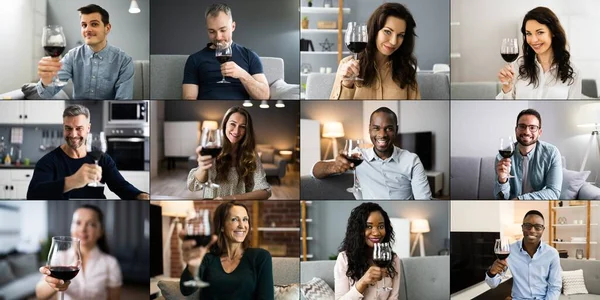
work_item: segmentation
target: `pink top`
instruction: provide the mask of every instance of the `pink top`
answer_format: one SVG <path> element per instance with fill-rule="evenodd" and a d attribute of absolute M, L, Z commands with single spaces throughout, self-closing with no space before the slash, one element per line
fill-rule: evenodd
<path fill-rule="evenodd" d="M 389 276 L 385 278 L 385 286 L 389 287 L 391 284 L 392 290 L 390 291 L 377 291 L 377 289 L 383 287 L 383 280 L 378 282 L 375 286 L 370 286 L 365 290 L 364 295 L 359 292 L 352 281 L 346 275 L 348 264 L 348 259 L 344 250 L 344 252 L 339 253 L 334 269 L 335 289 L 335 300 L 353 300 L 357 299 L 374 300 L 398 299 L 401 273 L 399 257 L 396 255 L 393 260 L 394 267 L 398 273 L 393 280 Z"/>

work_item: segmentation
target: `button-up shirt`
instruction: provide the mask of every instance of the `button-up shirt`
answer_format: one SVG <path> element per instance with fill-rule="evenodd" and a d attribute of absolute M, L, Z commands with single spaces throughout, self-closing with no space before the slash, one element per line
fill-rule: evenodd
<path fill-rule="evenodd" d="M 527 179 L 529 184 L 528 186 L 534 191 L 530 193 L 523 193 L 522 179 L 524 175 L 523 170 L 523 157 L 519 152 L 517 145 L 515 145 L 515 150 L 511 160 L 511 174 L 515 176 L 514 178 L 509 178 L 507 182 L 502 184 L 498 182 L 498 175 L 496 169 L 496 175 L 494 179 L 494 194 L 497 199 L 512 199 L 517 198 L 521 200 L 537 200 L 541 199 L 550 200 L 556 200 L 560 198 L 563 178 L 561 156 L 559 151 L 555 146 L 545 142 L 538 141 L 534 149 L 526 155 L 529 160 L 528 164 Z M 498 153 L 496 158 L 494 168 L 502 158 Z"/>
<path fill-rule="evenodd" d="M 355 169 L 357 178 L 361 188 L 362 199 L 385 199 L 398 200 L 405 199 L 427 200 L 431 199 L 431 192 L 423 165 L 417 155 L 408 151 L 395 146 L 392 155 L 386 159 L 382 159 L 376 155 L 373 148 L 365 149 L 361 149 L 364 161 Z"/>
<path fill-rule="evenodd" d="M 70 78 L 73 83 L 73 99 L 96 100 L 133 99 L 134 70 L 132 58 L 118 48 L 107 44 L 105 48 L 98 52 L 94 52 L 88 45 L 82 45 L 70 50 L 61 60 L 63 65 L 58 74 L 59 80 L 67 82 Z M 63 88 L 51 84 L 45 88 L 40 80 L 37 84 L 37 90 L 39 95 L 45 99 L 50 99 Z"/>
<path fill-rule="evenodd" d="M 579 70 L 571 63 L 573 70 L 573 80 L 568 79 L 563 83 L 557 75 L 558 69 L 556 64 L 552 65 L 548 71 L 544 72 L 542 67 L 536 56 L 535 62 L 537 73 L 538 85 L 529 84 L 529 79 L 519 78 L 519 68 L 523 63 L 523 57 L 520 57 L 518 60 L 512 63 L 513 69 L 515 73 L 513 79 L 513 89 L 507 93 L 501 92 L 497 95 L 496 99 L 582 99 L 582 82 Z"/>
<path fill-rule="evenodd" d="M 556 249 L 542 242 L 541 242 L 532 258 L 522 246 L 522 239 L 510 245 L 510 249 L 511 253 L 507 259 L 507 263 L 513 278 L 513 284 L 511 296 L 513 300 L 526 300 L 535 299 L 552 300 L 559 299 L 562 285 L 560 258 Z M 497 287 L 501 281 L 501 276 L 498 274 L 491 278 L 486 274 L 485 282 L 492 288 Z"/>

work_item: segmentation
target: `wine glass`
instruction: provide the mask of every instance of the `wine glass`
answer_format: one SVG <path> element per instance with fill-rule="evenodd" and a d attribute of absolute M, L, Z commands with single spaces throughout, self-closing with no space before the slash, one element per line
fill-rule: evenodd
<path fill-rule="evenodd" d="M 196 210 L 189 211 L 186 219 L 184 240 L 195 240 L 196 244 L 195 247 L 205 247 L 211 242 L 211 232 L 209 210 L 207 209 L 194 209 Z M 196 273 L 193 280 L 185 282 L 184 285 L 198 287 L 207 287 L 209 284 L 201 280 L 198 273 Z"/>
<path fill-rule="evenodd" d="M 499 260 L 506 260 L 510 254 L 510 246 L 509 242 L 507 238 L 503 238 L 499 239 L 496 239 L 494 248 L 494 252 Z M 507 278 L 506 274 L 506 270 L 503 270 L 501 274 L 502 279 L 503 278 Z"/>
<path fill-rule="evenodd" d="M 222 149 L 222 131 L 219 129 L 202 128 L 201 145 L 202 147 L 200 153 L 201 156 L 210 155 L 214 160 L 221 153 Z M 209 175 L 208 179 L 205 184 L 205 188 L 215 189 L 219 189 L 219 185 L 212 182 Z M 206 189 L 204 193 L 206 194 Z"/>
<path fill-rule="evenodd" d="M 52 242 L 48 256 L 47 266 L 51 273 L 49 276 L 62 280 L 66 282 L 74 278 L 80 270 L 82 265 L 82 259 L 80 249 L 80 241 L 79 239 L 67 236 L 56 236 L 52 238 Z M 64 292 L 59 292 L 61 300 L 64 300 Z"/>
<path fill-rule="evenodd" d="M 221 64 L 228 62 L 232 57 L 232 52 L 231 43 L 218 43 L 216 46 L 215 54 L 216 58 L 219 62 Z M 216 83 L 229 83 L 231 82 L 225 80 L 225 76 L 223 75 L 221 80 Z"/>
<path fill-rule="evenodd" d="M 50 56 L 53 58 L 59 57 L 64 51 L 66 47 L 66 39 L 63 30 L 62 26 L 54 25 L 48 25 L 43 28 L 42 35 L 42 45 L 44 49 L 46 55 Z M 67 82 L 63 82 L 59 80 L 58 76 L 55 76 L 52 84 L 56 86 L 63 86 L 67 84 Z"/>
<path fill-rule="evenodd" d="M 368 40 L 368 36 L 367 27 L 365 24 L 357 24 L 357 22 L 349 22 L 346 29 L 345 38 L 345 42 L 349 50 L 354 53 L 354 59 L 358 61 L 358 53 L 364 51 L 367 45 Z M 353 77 L 347 78 L 344 79 L 351 80 L 357 80 L 359 81 L 364 79 L 358 77 L 357 75 Z"/>
<path fill-rule="evenodd" d="M 391 264 L 392 260 L 392 249 L 389 243 L 374 243 L 373 252 L 373 263 L 378 267 L 383 268 L 387 268 Z M 377 289 L 379 291 L 388 291 L 392 289 L 391 287 L 385 287 L 385 278 L 382 278 L 382 287 Z"/>
<path fill-rule="evenodd" d="M 499 154 L 504 158 L 510 158 L 513 156 L 515 144 L 513 139 L 512 136 L 507 136 L 509 137 L 504 137 L 500 138 L 499 145 Z M 505 178 L 513 178 L 516 176 L 511 175 L 509 170 L 509 176 Z M 510 168 L 512 171 L 512 164 L 511 162 L 511 168 Z"/>
<path fill-rule="evenodd" d="M 363 162 L 362 152 L 359 147 L 362 143 L 362 140 L 347 140 L 343 149 L 341 155 L 350 162 L 354 164 L 354 172 L 353 170 L 354 178 L 354 182 L 353 186 L 347 189 L 348 192 L 353 193 L 360 191 L 360 185 L 357 181 L 355 168 Z"/>
<path fill-rule="evenodd" d="M 516 38 L 504 38 L 502 41 L 501 47 L 501 51 L 500 52 L 503 59 L 509 64 L 513 62 L 518 58 L 519 52 L 518 42 Z M 507 85 L 511 83 L 506 82 L 502 82 L 503 85 Z"/>
<path fill-rule="evenodd" d="M 87 150 L 87 154 L 91 156 L 94 160 L 94 161 L 97 166 L 99 161 L 107 149 L 107 144 L 104 132 L 100 132 L 97 136 L 90 133 L 88 136 Z M 97 181 L 88 184 L 88 186 L 93 187 L 103 187 L 106 185 L 102 183 Z"/>

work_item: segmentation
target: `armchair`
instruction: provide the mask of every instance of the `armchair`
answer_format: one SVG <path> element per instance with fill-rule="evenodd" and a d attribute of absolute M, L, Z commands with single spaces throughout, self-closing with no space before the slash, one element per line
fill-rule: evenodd
<path fill-rule="evenodd" d="M 280 185 L 281 179 L 286 175 L 287 161 L 281 155 L 277 154 L 275 148 L 270 145 L 259 144 L 256 148 L 261 160 L 262 165 L 265 171 L 267 177 L 273 177 L 277 179 Z"/>

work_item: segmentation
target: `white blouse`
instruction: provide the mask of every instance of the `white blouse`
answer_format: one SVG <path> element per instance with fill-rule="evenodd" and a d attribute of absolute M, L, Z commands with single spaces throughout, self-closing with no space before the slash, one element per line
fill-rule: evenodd
<path fill-rule="evenodd" d="M 507 93 L 501 92 L 497 95 L 496 99 L 582 99 L 582 92 L 581 77 L 578 69 L 571 63 L 573 70 L 573 81 L 567 80 L 563 83 L 557 76 L 558 69 L 554 64 L 545 74 L 541 65 L 536 58 L 535 63 L 537 67 L 538 77 L 538 86 L 534 88 L 534 84 L 529 84 L 529 79 L 519 78 L 519 67 L 523 64 L 524 60 L 522 56 L 512 64 L 515 75 L 513 78 L 513 89 Z"/>

